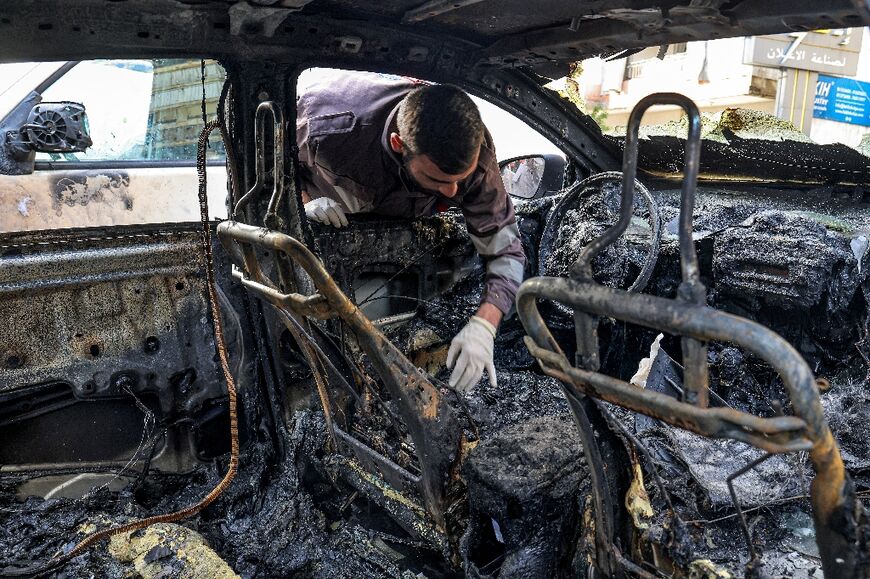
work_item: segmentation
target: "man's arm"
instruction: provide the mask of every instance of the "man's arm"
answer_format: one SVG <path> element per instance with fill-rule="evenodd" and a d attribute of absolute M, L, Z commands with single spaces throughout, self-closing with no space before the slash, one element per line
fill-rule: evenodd
<path fill-rule="evenodd" d="M 475 315 L 482 318 L 490 323 L 497 329 L 499 326 L 503 316 L 503 313 L 497 307 L 490 303 L 482 303 Z"/>
<path fill-rule="evenodd" d="M 481 379 L 483 371 L 487 370 L 490 386 L 497 386 L 493 357 L 494 341 L 498 326 L 504 314 L 510 312 L 517 289 L 522 280 L 524 268 L 524 258 L 515 221 L 490 236 L 480 236 L 470 231 L 470 236 L 482 258 L 486 261 L 487 269 L 483 300 L 476 313 L 453 340 L 448 351 L 447 364 L 452 370 L 449 384 L 464 393 Z M 500 248 L 498 252 L 492 252 L 493 248 Z M 507 246 L 502 245 L 506 240 Z"/>
<path fill-rule="evenodd" d="M 524 278 L 525 256 L 512 202 L 505 188 L 490 135 L 486 133 L 485 140 L 481 147 L 478 163 L 478 172 L 469 184 L 463 199 L 462 208 L 470 238 L 480 256 L 485 262 L 487 272 L 481 306 L 477 314 L 497 327 L 503 316 L 510 312 L 518 289 Z"/>
<path fill-rule="evenodd" d="M 518 289 L 523 280 L 524 275 L 525 257 L 513 211 L 512 205 L 509 209 L 510 221 L 488 236 L 475 233 L 469 223 L 469 235 L 478 253 L 486 265 L 486 276 L 482 301 L 482 305 L 490 305 L 504 315 L 510 312 Z"/>
<path fill-rule="evenodd" d="M 525 259 L 515 215 L 511 201 L 505 190 L 492 149 L 486 146 L 481 149 L 479 166 L 482 170 L 474 179 L 464 197 L 462 207 L 471 241 L 486 264 L 487 271 L 482 301 L 476 313 L 454 339 L 448 351 L 447 366 L 453 369 L 449 384 L 463 392 L 478 382 L 485 368 L 491 386 L 497 386 L 493 358 L 494 338 L 503 316 L 510 312 L 518 288 L 523 279 Z"/>

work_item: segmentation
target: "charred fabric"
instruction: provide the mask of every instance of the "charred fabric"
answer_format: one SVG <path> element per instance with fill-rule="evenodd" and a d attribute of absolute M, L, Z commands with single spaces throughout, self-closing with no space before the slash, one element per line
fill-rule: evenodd
<path fill-rule="evenodd" d="M 216 503 L 179 527 L 129 533 L 73 559 L 61 572 L 70 576 L 168 576 L 213 564 L 191 556 L 189 529 L 197 532 L 225 563 L 227 576 L 404 577 L 464 574 L 471 577 L 586 576 L 599 540 L 592 480 L 564 386 L 543 372 L 521 339 L 527 332 L 516 318 L 506 322 L 496 344 L 499 387 L 476 389 L 464 400 L 443 386 L 446 341 L 476 307 L 483 272 L 457 216 L 449 214 L 407 225 L 359 221 L 343 232 L 310 231 L 311 247 L 329 258 L 322 267 L 308 248 L 291 237 L 232 222 L 221 224 L 214 247 L 232 369 L 238 383 L 242 446 L 238 476 Z M 861 188 L 772 189 L 759 187 L 698 187 L 692 241 L 708 306 L 760 322 L 788 339 L 819 378 L 822 404 L 859 500 L 854 519 L 856 569 L 867 568 L 862 498 L 870 486 L 866 406 L 870 351 L 868 220 Z M 622 543 L 634 560 L 656 561 L 636 573 L 720 577 L 751 572 L 793 577 L 822 576 L 808 487 L 813 475 L 806 451 L 771 456 L 734 439 L 708 439 L 603 402 L 597 406 L 626 452 L 609 457 L 632 474 L 617 497 L 626 504 L 631 543 Z M 118 368 L 98 350 L 88 352 L 108 368 L 86 394 L 97 400 L 124 400 L 139 412 L 139 441 L 123 470 L 103 469 L 101 484 L 80 498 L 66 497 L 62 481 L 82 475 L 72 468 L 4 472 L 0 485 L 0 555 L 8 571 L 68 550 L 84 535 L 114 523 L 177 510 L 198 500 L 217 484 L 226 468 L 225 448 L 202 449 L 187 463 L 164 464 L 167 439 L 188 436 L 194 449 L 226 428 L 221 385 L 213 380 L 218 363 L 193 372 L 191 359 L 171 354 L 172 323 L 138 352 L 117 357 Z M 593 259 L 592 275 L 599 284 L 670 299 L 681 286 L 680 192 L 664 181 L 635 186 L 638 196 L 625 234 Z M 531 275 L 561 277 L 571 274 L 577 256 L 617 220 L 623 186 L 620 173 L 589 178 L 562 195 L 521 204 L 516 208 Z M 680 339 L 603 316 L 599 328 L 598 369 L 646 390 L 679 398 L 688 388 Z M 741 411 L 772 419 L 789 415 L 793 407 L 782 380 L 760 358 L 732 345 L 712 341 L 704 357 L 710 369 L 710 408 Z M 205 318 L 204 273 L 189 265 L 182 278 L 145 277 L 144 293 L 178 308 L 176 323 Z M 543 318 L 567 358 L 585 354 L 575 347 L 575 318 L 565 306 L 541 304 Z M 102 271 L 90 278 L 87 296 L 140 294 Z M 55 407 L 63 388 L 42 392 L 46 410 L 14 405 L 7 424 L 23 424 Z M 35 241 L 24 236 L 5 249 L 4 257 L 22 255 Z M 303 285 L 300 267 L 319 296 L 311 300 L 289 290 Z M 414 380 L 417 398 L 404 399 L 396 375 Z M 207 349 L 211 338 L 202 335 L 185 348 Z M 189 393 L 177 401 L 162 395 L 164 391 Z M 278 373 L 262 372 L 274 356 Z M 152 373 L 125 370 L 124 361 Z M 80 311 L 56 311 L 61 320 Z M 152 361 L 165 348 L 162 365 Z"/>

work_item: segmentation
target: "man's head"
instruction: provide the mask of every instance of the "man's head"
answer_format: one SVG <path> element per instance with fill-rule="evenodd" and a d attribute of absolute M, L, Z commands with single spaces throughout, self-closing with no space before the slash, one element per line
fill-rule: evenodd
<path fill-rule="evenodd" d="M 480 148 L 484 133 L 484 127 L 477 107 L 468 95 L 459 88 L 449 85 L 428 85 L 416 89 L 407 95 L 400 104 L 397 117 L 398 133 L 390 134 L 390 146 L 395 152 L 403 155 L 406 167 L 412 178 L 424 189 L 437 192 L 446 197 L 454 197 L 458 190 L 458 183 L 472 174 L 477 166 Z"/>

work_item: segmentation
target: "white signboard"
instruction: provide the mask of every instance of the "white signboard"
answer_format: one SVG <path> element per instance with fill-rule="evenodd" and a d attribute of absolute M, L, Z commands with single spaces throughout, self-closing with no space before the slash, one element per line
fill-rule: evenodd
<path fill-rule="evenodd" d="M 793 68 L 843 76 L 852 76 L 856 74 L 863 31 L 862 27 L 827 30 L 752 37 L 746 39 L 744 50 L 744 63 L 758 66 L 782 68 Z"/>

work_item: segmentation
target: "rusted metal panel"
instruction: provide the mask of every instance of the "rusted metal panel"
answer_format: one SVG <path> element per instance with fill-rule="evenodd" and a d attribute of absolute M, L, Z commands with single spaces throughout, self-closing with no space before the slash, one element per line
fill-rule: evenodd
<path fill-rule="evenodd" d="M 118 372 L 135 375 L 140 387 L 164 388 L 172 373 L 189 368 L 217 368 L 211 360 L 211 331 L 201 321 L 209 312 L 204 300 L 204 283 L 198 262 L 188 259 L 199 240 L 196 232 L 168 231 L 105 237 L 66 238 L 62 236 L 21 238 L 0 246 L 0 315 L 6 321 L 0 342 L 0 391 L 52 381 L 68 382 L 81 397 L 98 397 L 118 390 Z M 187 393 L 183 406 L 190 410 L 201 406 L 210 389 Z"/>
<path fill-rule="evenodd" d="M 61 454 L 47 450 L 28 455 L 25 444 L 7 450 L 3 472 L 53 472 L 60 468 L 77 472 L 121 467 L 130 460 L 128 437 L 140 444 L 130 465 L 141 468 L 152 444 L 151 469 L 166 472 L 186 472 L 204 458 L 197 454 L 216 441 L 200 439 L 186 427 L 168 426 L 164 438 L 151 439 L 171 417 L 184 416 L 202 425 L 213 419 L 212 402 L 226 396 L 226 387 L 216 379 L 217 371 L 211 327 L 202 321 L 209 317 L 201 262 L 190 258 L 201 238 L 192 228 L 164 226 L 161 230 L 131 227 L 112 236 L 96 231 L 11 234 L 0 245 L 0 317 L 5 321 L 0 332 L 0 395 L 6 409 L 2 426 L 39 438 L 26 443 L 54 447 L 57 436 L 70 436 L 63 428 L 80 433 L 99 432 L 106 437 L 117 428 L 125 429 L 115 449 L 108 439 L 92 445 L 72 437 Z M 47 492 L 58 486 L 57 477 L 33 485 Z M 57 424 L 65 418 L 84 422 L 83 426 Z"/>
<path fill-rule="evenodd" d="M 451 474 L 460 460 L 464 433 L 455 411 L 431 380 L 404 356 L 341 291 L 318 259 L 298 240 L 276 232 L 234 222 L 223 222 L 218 227 L 218 235 L 236 267 L 234 277 L 290 315 L 299 315 L 308 312 L 304 306 L 311 298 L 279 292 L 273 282 L 266 278 L 254 252 L 253 247 L 279 252 L 303 268 L 335 316 L 339 317 L 355 335 L 360 348 L 367 356 L 396 405 L 412 439 L 420 462 L 421 474 L 418 489 L 428 513 L 442 532 L 446 527 L 445 514 L 448 504 L 447 489 Z"/>

